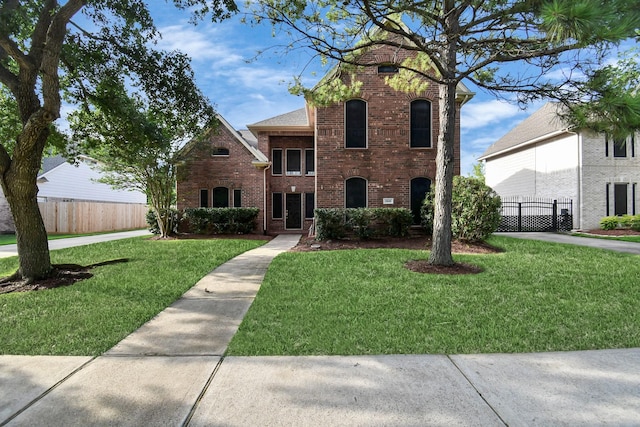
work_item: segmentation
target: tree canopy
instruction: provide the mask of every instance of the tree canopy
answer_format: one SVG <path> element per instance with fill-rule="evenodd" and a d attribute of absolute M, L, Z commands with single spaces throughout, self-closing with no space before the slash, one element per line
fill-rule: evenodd
<path fill-rule="evenodd" d="M 59 118 L 63 95 L 72 103 L 82 104 L 99 95 L 100 85 L 116 78 L 146 98 L 160 104 L 163 111 L 189 111 L 194 103 L 206 110 L 212 109 L 205 97 L 189 98 L 193 92 L 193 76 L 184 56 L 176 52 L 164 52 L 153 48 L 159 35 L 146 2 L 139 0 L 68 0 L 64 2 L 53 0 L 5 0 L 0 5 L 0 82 L 3 87 L 2 109 L 13 109 L 20 123 L 1 127 L 11 134 L 2 136 L 0 143 L 0 184 L 14 216 L 20 265 L 17 275 L 29 280 L 49 275 L 52 271 L 45 228 L 38 208 L 36 179 L 45 147 L 49 141 L 53 122 Z M 192 21 L 196 22 L 208 16 L 215 21 L 226 17 L 237 9 L 233 0 L 172 0 L 176 8 L 190 11 Z"/>
<path fill-rule="evenodd" d="M 453 263 L 451 252 L 451 194 L 453 173 L 456 108 L 455 100 L 456 86 L 465 80 L 494 93 L 515 93 L 521 101 L 548 96 L 566 98 L 569 93 L 566 89 L 571 80 L 570 71 L 561 82 L 544 77 L 559 66 L 573 68 L 599 64 L 611 46 L 631 36 L 640 25 L 640 0 L 478 0 L 382 1 L 360 0 L 356 1 L 328 0 L 308 1 L 262 0 L 255 3 L 254 21 L 269 20 L 278 31 L 287 31 L 291 38 L 291 48 L 303 47 L 315 51 L 323 60 L 335 65 L 339 71 L 332 75 L 351 76 L 353 68 L 385 64 L 361 53 L 382 45 L 414 52 L 408 59 L 394 63 L 401 72 L 387 82 L 396 89 L 408 92 L 418 91 L 425 82 L 439 85 L 439 129 L 433 238 L 430 263 L 448 265 Z M 315 99 L 335 101 L 358 92 L 357 82 L 345 77 L 343 86 L 327 79 L 311 91 L 298 84 L 293 89 Z"/>

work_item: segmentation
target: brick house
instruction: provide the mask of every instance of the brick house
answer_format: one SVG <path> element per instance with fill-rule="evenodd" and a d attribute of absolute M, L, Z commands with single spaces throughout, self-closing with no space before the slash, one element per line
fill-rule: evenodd
<path fill-rule="evenodd" d="M 363 83 L 358 97 L 323 107 L 315 107 L 308 104 L 304 108 L 248 125 L 249 132 L 236 132 L 223 118 L 219 131 L 185 149 L 179 169 L 177 188 L 178 209 L 202 206 L 255 206 L 261 209 L 259 220 L 263 231 L 270 234 L 307 230 L 312 226 L 314 208 L 371 207 L 400 207 L 412 209 L 417 220 L 420 204 L 435 177 L 436 144 L 438 132 L 438 86 L 431 84 L 426 92 L 408 93 L 393 90 L 384 80 L 398 71 L 394 65 L 413 53 L 386 46 L 367 51 L 365 59 L 374 64 L 357 72 L 357 79 Z M 457 95 L 457 110 L 474 95 L 460 83 Z M 459 124 L 458 119 L 455 146 L 455 173 L 459 174 L 460 153 Z M 329 73 L 325 78 L 340 78 Z"/>
<path fill-rule="evenodd" d="M 640 158 L 637 154 L 637 136 L 631 135 L 624 140 L 614 142 L 605 135 L 583 130 L 571 128 L 559 118 L 559 104 L 550 102 L 543 106 L 489 147 L 479 159 L 485 162 L 486 183 L 502 197 L 527 197 L 551 199 L 573 199 L 573 227 L 585 230 L 599 228 L 599 220 L 606 215 L 638 214 L 638 183 L 640 179 Z"/>

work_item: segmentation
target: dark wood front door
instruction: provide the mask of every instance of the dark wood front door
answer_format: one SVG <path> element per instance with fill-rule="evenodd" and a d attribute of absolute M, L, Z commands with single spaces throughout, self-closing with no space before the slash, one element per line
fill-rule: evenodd
<path fill-rule="evenodd" d="M 302 229 L 302 198 L 300 193 L 291 193 L 286 195 L 286 216 L 285 229 L 289 230 L 293 229 L 298 230 Z"/>

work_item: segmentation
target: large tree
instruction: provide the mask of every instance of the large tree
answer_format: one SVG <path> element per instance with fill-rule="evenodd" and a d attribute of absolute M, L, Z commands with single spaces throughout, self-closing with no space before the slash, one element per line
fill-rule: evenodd
<path fill-rule="evenodd" d="M 20 123 L 20 131 L 9 140 L 0 140 L 0 181 L 14 218 L 20 265 L 16 275 L 29 281 L 52 273 L 46 232 L 37 203 L 36 179 L 53 122 L 59 118 L 62 99 L 61 93 L 64 89 L 71 101 L 82 102 L 95 91 L 95 85 L 109 75 L 120 75 L 129 84 L 155 99 L 179 99 L 180 87 L 174 80 L 174 75 L 181 75 L 183 62 L 175 60 L 175 54 L 155 50 L 152 46 L 158 35 L 146 3 L 141 0 L 4 0 L 0 5 L 0 83 L 7 89 L 15 103 Z M 194 21 L 206 16 L 216 19 L 225 17 L 237 7 L 232 0 L 172 0 L 176 7 L 190 10 Z"/>
<path fill-rule="evenodd" d="M 290 48 L 306 47 L 314 51 L 325 60 L 332 61 L 340 68 L 384 65 L 360 53 L 381 45 L 414 51 L 416 56 L 395 65 L 401 69 L 397 77 L 388 81 L 398 90 L 415 91 L 424 80 L 439 86 L 439 135 L 437 145 L 434 228 L 430 263 L 442 265 L 454 264 L 451 254 L 451 195 L 454 170 L 454 148 L 456 113 L 456 85 L 466 79 L 492 92 L 517 92 L 521 99 L 543 96 L 568 96 L 570 92 L 561 90 L 571 78 L 560 82 L 544 78 L 545 74 L 559 66 L 586 66 L 586 58 L 597 63 L 612 45 L 630 36 L 640 24 L 640 0 L 441 0 L 418 1 L 323 0 L 262 0 L 255 3 L 254 20 L 270 20 L 277 29 L 288 32 L 291 37 Z M 334 100 L 357 93 L 357 84 L 347 90 L 327 80 L 328 89 L 315 88 L 326 99 L 326 92 L 334 92 Z M 382 37 L 383 32 L 397 37 Z M 315 93 L 302 90 L 313 98 Z M 506 66 L 517 63 L 518 68 Z"/>
<path fill-rule="evenodd" d="M 104 80 L 97 85 L 95 93 L 88 97 L 89 103 L 71 114 L 68 119 L 76 144 L 67 148 L 71 158 L 78 154 L 87 154 L 100 161 L 99 167 L 105 174 L 101 181 L 121 189 L 137 190 L 145 193 L 155 215 L 161 238 L 167 237 L 171 233 L 173 216 L 171 210 L 175 198 L 176 156 L 186 140 L 196 138 L 203 134 L 203 128 L 211 128 L 216 125 L 215 113 L 199 90 L 192 84 L 193 76 L 190 72 L 179 77 L 186 80 L 180 85 L 184 90 L 178 99 L 155 99 L 140 95 L 125 87 L 124 82 L 116 76 Z M 183 62 L 182 70 L 189 70 L 187 57 L 180 56 Z M 181 99 L 189 100 L 186 104 Z"/>

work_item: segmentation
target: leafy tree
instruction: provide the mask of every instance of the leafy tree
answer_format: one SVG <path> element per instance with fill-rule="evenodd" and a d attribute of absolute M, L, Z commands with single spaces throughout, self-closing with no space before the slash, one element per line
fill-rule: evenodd
<path fill-rule="evenodd" d="M 624 139 L 629 135 L 640 130 L 640 63 L 637 49 L 632 49 L 623 53 L 615 64 L 610 64 L 598 69 L 589 71 L 585 80 L 574 82 L 575 90 L 580 99 L 565 103 L 567 113 L 563 115 L 570 123 L 576 127 L 610 135 L 616 140 Z"/>
<path fill-rule="evenodd" d="M 473 177 L 454 176 L 452 195 L 452 236 L 457 239 L 469 242 L 480 242 L 486 240 L 499 226 L 501 219 L 501 199 L 483 180 Z M 421 208 L 421 221 L 423 226 L 428 229 L 433 228 L 434 198 L 434 191 L 432 190 L 427 195 Z"/>
<path fill-rule="evenodd" d="M 53 0 L 5 0 L 0 5 L 0 82 L 15 103 L 20 124 L 19 132 L 3 136 L 0 146 L 0 183 L 14 217 L 19 256 L 19 269 L 15 276 L 29 281 L 52 274 L 46 231 L 38 208 L 36 178 L 41 165 L 42 156 L 50 136 L 52 123 L 59 118 L 63 89 L 71 102 L 84 103 L 94 91 L 98 83 L 113 75 L 126 76 L 127 84 L 138 89 L 151 99 L 160 99 L 190 101 L 180 97 L 182 80 L 174 81 L 175 76 L 181 75 L 183 62 L 173 54 L 155 50 L 152 46 L 158 35 L 146 3 L 141 0 L 68 0 L 64 3 Z M 194 22 L 209 14 L 214 20 L 224 18 L 237 9 L 233 0 L 172 0 L 176 7 L 190 10 Z M 83 15 L 82 21 L 88 23 L 86 29 L 73 20 L 81 11 Z"/>
<path fill-rule="evenodd" d="M 212 127 L 215 123 L 214 111 L 200 92 L 192 83 L 193 77 L 190 72 L 183 76 L 185 80 L 180 86 L 184 91 L 179 96 L 189 99 L 190 103 L 180 103 L 180 99 L 171 100 L 163 99 L 149 99 L 127 90 L 123 82 L 116 77 L 107 79 L 99 83 L 94 94 L 89 97 L 89 104 L 71 114 L 69 120 L 74 139 L 78 144 L 67 148 L 72 156 L 82 152 L 100 160 L 99 168 L 106 174 L 101 181 L 121 189 L 137 190 L 145 193 L 154 212 L 160 236 L 165 239 L 172 231 L 173 216 L 171 208 L 175 200 L 175 187 L 176 173 L 175 156 L 185 140 L 194 138 L 202 132 L 202 126 Z M 183 62 L 181 70 L 190 70 L 186 56 L 179 56 Z"/>
<path fill-rule="evenodd" d="M 304 46 L 313 50 L 326 61 L 334 61 L 347 77 L 355 67 L 385 65 L 381 63 L 359 61 L 362 52 L 383 45 L 415 52 L 415 56 L 396 64 L 400 71 L 395 78 L 387 80 L 394 88 L 410 92 L 424 88 L 424 84 L 437 84 L 439 88 L 439 136 L 437 144 L 437 170 L 435 180 L 435 211 L 432 249 L 429 262 L 446 266 L 454 263 L 451 254 L 451 195 L 454 170 L 454 149 L 456 112 L 456 85 L 466 79 L 492 92 L 517 92 L 521 100 L 548 95 L 567 96 L 559 90 L 567 84 L 542 77 L 559 64 L 574 65 L 585 60 L 580 57 L 568 58 L 566 54 L 592 47 L 597 61 L 612 44 L 629 37 L 639 25 L 640 2 L 636 0 L 492 0 L 370 1 L 319 0 L 315 1 L 262 0 L 256 3 L 255 21 L 268 20 L 291 35 L 293 48 Z M 358 83 L 340 84 L 327 78 L 314 93 L 296 86 L 300 92 L 332 101 L 342 100 L 358 92 Z M 522 66 L 514 72 L 503 65 L 517 62 Z M 380 37 L 381 32 L 397 37 Z"/>

